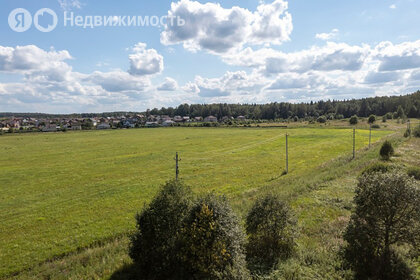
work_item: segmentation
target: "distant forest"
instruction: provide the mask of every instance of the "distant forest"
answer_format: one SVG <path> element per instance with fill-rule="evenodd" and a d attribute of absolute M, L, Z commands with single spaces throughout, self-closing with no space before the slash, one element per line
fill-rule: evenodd
<path fill-rule="evenodd" d="M 212 115 L 219 118 L 244 116 L 249 119 L 265 119 L 269 120 L 280 119 L 285 119 L 294 117 L 303 118 L 333 115 L 337 118 L 346 118 L 356 115 L 360 117 L 367 117 L 372 114 L 382 116 L 388 113 L 395 113 L 401 106 L 405 116 L 412 118 L 420 118 L 420 90 L 416 92 L 408 95 L 398 96 L 377 97 L 339 101 L 333 100 L 321 101 L 306 103 L 299 103 L 277 102 L 265 104 L 184 104 L 174 107 L 148 110 L 144 112 L 120 112 L 98 113 L 88 113 L 64 115 L 54 114 L 26 113 L 0 113 L 0 117 L 29 117 L 42 118 L 79 117 L 83 118 L 94 117 L 111 117 L 141 113 L 147 116 L 152 115 L 168 115 L 172 117 L 176 116 L 205 117 Z"/>

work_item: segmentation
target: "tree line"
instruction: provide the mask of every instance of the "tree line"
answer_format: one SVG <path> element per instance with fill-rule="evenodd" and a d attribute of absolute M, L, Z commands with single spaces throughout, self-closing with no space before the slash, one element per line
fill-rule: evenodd
<path fill-rule="evenodd" d="M 367 117 L 372 114 L 382 116 L 388 113 L 395 113 L 400 106 L 408 118 L 420 118 L 420 90 L 409 95 L 376 97 L 338 101 L 338 100 L 324 100 L 306 103 L 301 103 L 277 102 L 265 104 L 229 104 L 225 103 L 213 104 L 182 104 L 176 107 L 166 107 L 149 109 L 144 112 L 118 112 L 88 113 L 64 115 L 58 114 L 51 115 L 38 113 L 0 113 L 0 117 L 50 117 L 54 118 L 63 117 L 79 117 L 83 118 L 98 117 L 114 117 L 124 115 L 131 115 L 141 113 L 146 116 L 153 115 L 167 115 L 171 117 L 177 116 L 202 117 L 206 117 L 212 115 L 220 119 L 224 117 L 233 117 L 244 116 L 249 119 L 265 119 L 269 120 L 295 118 L 307 118 L 309 117 L 316 118 L 320 116 L 332 116 L 335 118 L 348 118 L 354 115 L 361 117 Z"/>
<path fill-rule="evenodd" d="M 331 115 L 337 118 L 348 118 L 354 115 L 361 117 L 367 117 L 372 114 L 382 116 L 388 113 L 395 113 L 400 106 L 408 118 L 420 118 L 420 91 L 408 95 L 377 97 L 339 101 L 333 100 L 321 101 L 305 103 L 299 103 L 277 102 L 266 104 L 193 104 L 182 104 L 175 108 L 171 107 L 158 109 L 156 108 L 143 112 L 147 115 L 168 115 L 172 117 L 176 115 L 183 116 L 197 117 L 200 116 L 204 117 L 212 115 L 219 118 L 244 116 L 249 119 L 265 119 L 269 120 L 295 118 L 294 117 L 302 118 L 311 117 L 316 118 L 323 115 Z"/>

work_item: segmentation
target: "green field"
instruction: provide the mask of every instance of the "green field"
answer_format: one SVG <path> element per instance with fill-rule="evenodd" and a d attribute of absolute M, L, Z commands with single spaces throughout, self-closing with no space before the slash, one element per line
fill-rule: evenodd
<path fill-rule="evenodd" d="M 52 257 L 74 251 L 78 248 L 85 247 L 95 242 L 126 233 L 134 228 L 134 215 L 156 192 L 163 182 L 174 177 L 174 155 L 177 150 L 182 160 L 180 164 L 181 178 L 198 193 L 212 190 L 230 197 L 239 197 L 273 183 L 297 179 L 310 170 L 323 169 L 325 164 L 340 156 L 352 156 L 352 130 L 347 128 L 298 128 L 292 129 L 266 128 L 158 128 L 154 129 L 138 129 L 57 133 L 4 135 L 0 137 L 0 277 L 31 267 Z M 367 146 L 369 131 L 357 130 L 356 144 L 357 150 Z M 280 176 L 285 167 L 285 132 L 289 133 L 289 175 Z M 390 131 L 374 131 L 372 135 L 373 142 L 393 132 Z M 298 189 L 288 189 L 286 184 L 285 190 L 291 195 Z M 309 203 L 314 198 L 307 197 Z M 240 198 L 235 203 L 240 204 Z"/>

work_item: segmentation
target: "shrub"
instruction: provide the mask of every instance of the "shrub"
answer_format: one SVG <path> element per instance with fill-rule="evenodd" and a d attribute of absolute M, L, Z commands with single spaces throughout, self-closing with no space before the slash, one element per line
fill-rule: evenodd
<path fill-rule="evenodd" d="M 392 144 L 387 139 L 382 145 L 380 151 L 380 155 L 383 160 L 389 160 L 392 155 L 394 154 L 394 150 Z"/>
<path fill-rule="evenodd" d="M 361 173 L 362 176 L 367 174 L 371 174 L 379 172 L 380 173 L 385 173 L 390 171 L 391 170 L 391 166 L 388 164 L 386 164 L 381 162 L 378 162 L 374 163 L 365 168 Z"/>
<path fill-rule="evenodd" d="M 419 125 L 413 129 L 412 134 L 414 137 L 420 137 L 420 125 Z"/>
<path fill-rule="evenodd" d="M 246 265 L 244 250 L 245 238 L 243 231 L 236 216 L 233 212 L 225 198 L 212 195 L 208 195 L 195 204 L 186 218 L 182 228 L 182 244 L 180 255 L 185 269 L 183 279 L 249 279 L 249 275 Z"/>
<path fill-rule="evenodd" d="M 403 118 L 405 117 L 405 113 L 401 105 L 399 105 L 397 109 L 396 115 L 397 113 L 397 118 Z"/>
<path fill-rule="evenodd" d="M 141 278 L 148 279 L 166 279 L 175 278 L 180 273 L 180 269 L 178 256 L 179 244 L 179 235 L 183 219 L 191 208 L 191 203 L 190 190 L 181 183 L 174 181 L 169 181 L 163 187 L 159 193 L 148 206 L 143 209 L 141 213 L 136 216 L 137 226 L 137 230 L 131 237 L 131 244 L 129 252 L 130 257 L 133 259 L 135 268 Z"/>
<path fill-rule="evenodd" d="M 417 180 L 420 180 L 420 168 L 418 167 L 411 167 L 413 168 L 409 168 L 407 172 L 408 176 L 412 177 Z"/>
<path fill-rule="evenodd" d="M 385 114 L 382 118 L 382 122 L 386 123 L 385 122 L 387 121 L 387 118 Z"/>
<path fill-rule="evenodd" d="M 344 239 L 347 243 L 343 251 L 344 264 L 355 271 L 355 279 L 414 279 L 413 270 L 407 264 L 406 260 L 409 256 L 404 257 L 396 255 L 396 250 L 400 245 L 408 247 L 412 250 L 416 250 L 419 239 L 420 201 L 420 191 L 417 187 L 415 182 L 405 174 L 397 172 L 377 173 L 361 176 L 358 183 L 354 200 L 356 207 L 344 234 Z"/>
<path fill-rule="evenodd" d="M 372 123 L 371 128 L 379 129 L 380 127 L 381 126 L 377 124 L 373 124 Z"/>
<path fill-rule="evenodd" d="M 406 131 L 405 131 L 403 136 L 405 137 L 409 137 L 411 134 L 411 129 L 407 128 Z"/>
<path fill-rule="evenodd" d="M 317 122 L 322 123 L 326 123 L 327 120 L 325 116 L 320 116 L 317 118 Z"/>
<path fill-rule="evenodd" d="M 352 125 L 356 125 L 358 123 L 358 119 L 357 115 L 352 116 L 349 120 L 350 124 Z"/>
<path fill-rule="evenodd" d="M 295 222 L 292 216 L 291 211 L 287 205 L 277 197 L 272 195 L 268 195 L 255 203 L 248 215 L 246 221 L 246 229 L 249 239 L 247 246 L 247 259 L 249 267 L 253 270 L 265 272 L 273 268 L 280 260 L 284 260 L 291 256 L 294 250 L 295 244 L 294 238 L 295 234 Z"/>
<path fill-rule="evenodd" d="M 373 123 L 377 120 L 376 119 L 375 115 L 370 115 L 368 119 L 368 123 L 372 124 Z"/>
<path fill-rule="evenodd" d="M 389 112 L 385 115 L 387 119 L 392 119 L 393 117 L 393 113 Z"/>

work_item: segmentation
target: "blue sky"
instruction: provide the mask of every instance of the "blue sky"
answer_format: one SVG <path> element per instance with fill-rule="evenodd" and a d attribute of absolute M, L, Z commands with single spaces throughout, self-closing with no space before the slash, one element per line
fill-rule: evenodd
<path fill-rule="evenodd" d="M 324 99 L 345 99 L 379 95 L 407 94 L 420 88 L 420 33 L 416 11 L 420 11 L 420 2 L 413 0 L 387 1 L 305 1 L 301 0 L 249 1 L 226 1 L 214 2 L 182 0 L 178 1 L 122 1 L 55 0 L 45 1 L 1 0 L 0 49 L 0 111 L 65 113 L 128 110 L 140 111 L 148 108 L 177 105 L 181 103 L 199 103 L 230 102 L 262 103 L 276 101 L 297 102 Z M 64 12 L 87 19 L 91 16 L 124 16 L 161 17 L 172 13 L 186 21 L 184 25 L 152 26 L 104 26 L 86 27 L 64 25 Z M 9 14 L 16 8 L 25 8 L 33 16 L 40 8 L 49 8 L 57 14 L 58 24 L 51 32 L 41 32 L 32 24 L 26 32 L 15 32 L 8 23 Z"/>

